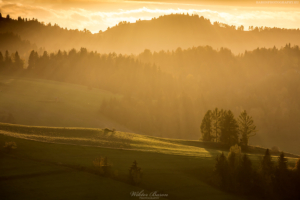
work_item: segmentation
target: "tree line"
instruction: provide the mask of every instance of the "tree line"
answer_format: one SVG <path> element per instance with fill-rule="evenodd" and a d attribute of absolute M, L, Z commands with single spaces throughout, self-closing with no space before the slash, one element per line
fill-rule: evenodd
<path fill-rule="evenodd" d="M 299 199 L 300 197 L 299 191 L 300 183 L 300 159 L 297 160 L 294 167 L 288 165 L 288 160 L 282 152 L 275 162 L 274 162 L 269 150 L 267 149 L 264 156 L 259 161 L 258 166 L 253 165 L 252 162 L 247 154 L 241 155 L 241 148 L 237 145 L 231 147 L 227 158 L 224 153 L 217 156 L 214 171 L 214 175 L 211 180 L 213 184 L 215 184 L 224 189 L 231 192 L 259 197 L 266 199 Z"/>
<path fill-rule="evenodd" d="M 7 51 L 6 50 L 4 55 L 3 55 L 0 50 L 0 72 L 5 73 L 15 73 L 19 71 L 23 71 L 24 69 L 24 63 L 23 59 L 20 58 L 18 51 L 15 51 L 17 52 L 11 54 Z"/>
<path fill-rule="evenodd" d="M 231 145 L 239 144 L 247 146 L 249 142 L 249 137 L 256 135 L 257 130 L 253 120 L 251 116 L 249 116 L 245 110 L 241 112 L 237 120 L 236 120 L 232 111 L 228 110 L 220 110 L 216 107 L 213 111 L 209 110 L 206 113 L 201 123 L 200 129 L 202 134 L 202 141 L 208 141 L 221 142 L 226 144 Z"/>

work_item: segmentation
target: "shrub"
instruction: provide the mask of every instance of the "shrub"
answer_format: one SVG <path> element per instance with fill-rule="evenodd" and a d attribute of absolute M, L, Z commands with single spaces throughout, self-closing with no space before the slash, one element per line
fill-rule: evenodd
<path fill-rule="evenodd" d="M 98 174 L 99 173 L 101 175 L 105 176 L 109 176 L 109 177 L 114 175 L 113 172 L 112 168 L 112 164 L 109 162 L 107 157 L 103 157 L 99 156 L 101 157 L 97 157 L 93 162 L 94 167 L 96 168 Z"/>
<path fill-rule="evenodd" d="M 17 146 L 15 142 L 5 142 L 5 145 L 3 146 L 4 150 L 8 153 L 10 153 L 12 150 L 17 148 Z"/>
<path fill-rule="evenodd" d="M 235 169 L 239 166 L 241 159 L 241 147 L 236 144 L 236 145 L 230 147 L 230 150 L 228 156 L 228 161 L 229 165 L 233 171 Z"/>
<path fill-rule="evenodd" d="M 142 172 L 141 168 L 137 166 L 137 162 L 135 160 L 129 170 L 129 177 L 131 184 L 136 185 L 140 184 L 142 180 Z"/>

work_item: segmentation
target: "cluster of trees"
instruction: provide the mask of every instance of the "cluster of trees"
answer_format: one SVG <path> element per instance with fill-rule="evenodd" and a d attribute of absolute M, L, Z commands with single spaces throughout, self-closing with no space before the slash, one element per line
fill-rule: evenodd
<path fill-rule="evenodd" d="M 239 143 L 243 145 L 247 146 L 249 141 L 249 137 L 253 136 L 257 133 L 256 127 L 253 120 L 251 116 L 249 116 L 245 110 L 240 113 L 238 120 L 236 120 L 231 110 L 220 110 L 216 107 L 213 111 L 209 110 L 206 113 L 202 121 L 200 128 L 202 135 L 202 141 L 210 141 L 221 142 L 226 144 L 233 145 Z"/>
<path fill-rule="evenodd" d="M 20 57 L 18 51 L 15 51 L 17 52 L 11 54 L 7 51 L 6 50 L 4 56 L 0 50 L 0 72 L 5 73 L 15 73 L 20 71 L 24 69 L 24 62 Z"/>
<path fill-rule="evenodd" d="M 272 158 L 268 149 L 266 150 L 265 154 L 261 160 L 258 167 L 254 167 L 247 154 L 242 155 L 240 146 L 235 146 L 231 147 L 230 152 L 227 157 L 223 153 L 219 156 L 217 156 L 214 172 L 214 176 L 213 180 L 215 184 L 217 184 L 224 189 L 236 193 L 257 196 L 268 199 L 299 199 L 300 197 L 299 191 L 300 185 L 300 159 L 297 160 L 295 167 L 288 167 L 288 161 L 283 152 L 280 155 L 277 159 L 277 162 L 272 161 Z"/>
<path fill-rule="evenodd" d="M 114 170 L 113 169 L 113 165 L 108 159 L 106 156 L 99 156 L 93 160 L 93 164 L 96 173 L 102 176 L 113 178 L 117 178 L 118 174 L 118 172 Z M 130 184 L 137 185 L 141 183 L 142 181 L 142 175 L 143 175 L 141 167 L 139 167 L 135 159 L 132 165 L 131 165 L 129 169 L 128 180 Z"/>
<path fill-rule="evenodd" d="M 105 31 L 94 34 L 87 30 L 70 30 L 51 23 L 46 24 L 35 19 L 25 19 L 21 17 L 17 19 L 12 19 L 8 16 L 4 18 L 0 16 L 0 33 L 12 32 L 21 36 L 22 39 L 28 40 L 32 43 L 49 51 L 57 51 L 57 49 L 66 50 L 73 48 L 78 49 L 82 47 L 103 53 L 114 52 L 130 54 L 133 53 L 139 53 L 146 48 L 156 51 L 164 49 L 172 50 L 179 47 L 186 48 L 202 45 L 209 45 L 215 48 L 227 47 L 236 53 L 244 52 L 247 49 L 254 49 L 258 47 L 264 47 L 283 46 L 287 43 L 300 44 L 299 33 L 299 29 L 287 29 L 263 27 L 250 27 L 248 31 L 244 31 L 244 26 L 236 27 L 216 22 L 212 24 L 209 19 L 204 18 L 203 16 L 184 14 L 172 14 L 158 17 L 151 20 L 139 20 L 134 23 L 128 23 L 122 22 L 113 27 L 109 28 Z M 19 50 L 15 48 L 13 51 Z"/>

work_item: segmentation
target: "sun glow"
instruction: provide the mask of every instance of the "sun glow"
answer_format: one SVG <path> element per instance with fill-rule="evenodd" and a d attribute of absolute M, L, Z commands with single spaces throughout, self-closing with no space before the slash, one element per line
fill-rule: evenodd
<path fill-rule="evenodd" d="M 10 14 L 10 17 L 15 18 L 19 16 L 26 18 L 36 18 L 46 23 L 55 23 L 62 27 L 70 29 L 78 29 L 80 30 L 87 29 L 94 33 L 101 31 L 105 31 L 108 27 L 114 26 L 120 22 L 125 21 L 133 23 L 138 20 L 148 20 L 163 15 L 183 13 L 188 14 L 195 14 L 209 18 L 212 22 L 217 21 L 231 25 L 239 26 L 243 24 L 246 29 L 250 26 L 263 26 L 287 28 L 299 28 L 297 23 L 300 19 L 300 11 L 296 9 L 276 8 L 266 6 L 259 9 L 256 7 L 226 6 L 213 6 L 197 4 L 179 3 L 152 2 L 136 1 L 88 1 L 82 6 L 78 6 L 78 1 L 66 1 L 60 4 L 56 2 L 39 4 L 34 4 L 27 1 L 21 1 L 17 3 L 14 1 L 0 1 L 0 9 L 3 15 Z"/>

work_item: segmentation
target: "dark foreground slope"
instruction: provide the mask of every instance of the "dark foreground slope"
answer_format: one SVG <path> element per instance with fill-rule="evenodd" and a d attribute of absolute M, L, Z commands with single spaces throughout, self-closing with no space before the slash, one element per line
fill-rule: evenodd
<path fill-rule="evenodd" d="M 169 195 L 167 199 L 194 199 L 201 196 L 207 199 L 243 199 L 242 197 L 234 196 L 221 191 L 213 187 L 206 183 L 208 177 L 207 174 L 211 172 L 215 157 L 194 156 L 167 154 L 148 151 L 140 151 L 86 146 L 49 143 L 45 143 L 17 138 L 11 136 L 0 134 L 0 145 L 3 146 L 5 141 L 15 141 L 18 145 L 17 149 L 10 154 L 1 154 L 0 192 L 2 197 L 10 199 L 34 199 L 38 198 L 49 199 L 86 199 L 90 198 L 99 199 L 138 199 L 138 197 L 131 197 L 130 193 L 134 191 L 148 193 L 158 191 Z M 113 168 L 118 175 L 115 179 L 105 178 L 89 172 L 89 169 L 93 169 L 92 162 L 97 156 L 107 156 L 109 160 L 113 163 Z M 127 180 L 128 170 L 134 160 L 137 160 L 138 164 L 143 169 L 143 181 L 141 185 L 137 186 L 130 185 Z M 112 136 L 111 141 L 117 141 Z M 182 151 L 179 147 L 177 151 Z"/>
<path fill-rule="evenodd" d="M 9 154 L 5 153 L 2 148 L 0 154 L 0 190 L 1 196 L 10 199 L 35 199 L 39 198 L 48 199 L 90 199 L 139 199 L 129 195 L 133 191 L 143 191 L 147 193 L 157 191 L 168 195 L 168 199 L 196 199 L 200 197 L 206 199 L 247 199 L 242 196 L 235 196 L 219 190 L 208 184 L 214 167 L 216 155 L 221 152 L 216 148 L 212 149 L 200 142 L 157 138 L 121 132 L 109 132 L 99 129 L 85 129 L 75 128 L 71 129 L 42 127 L 34 127 L 6 124 L 0 124 L 0 143 L 1 148 L 7 141 L 15 141 L 18 147 Z M 93 168 L 92 161 L 99 156 L 107 156 L 111 163 L 116 174 L 116 178 L 106 178 L 90 172 Z M 128 183 L 128 169 L 135 159 L 143 171 L 143 182 L 137 186 L 133 186 Z M 250 154 L 250 158 L 256 163 L 261 158 L 261 154 Z M 289 165 L 294 166 L 295 158 L 289 158 Z"/>

